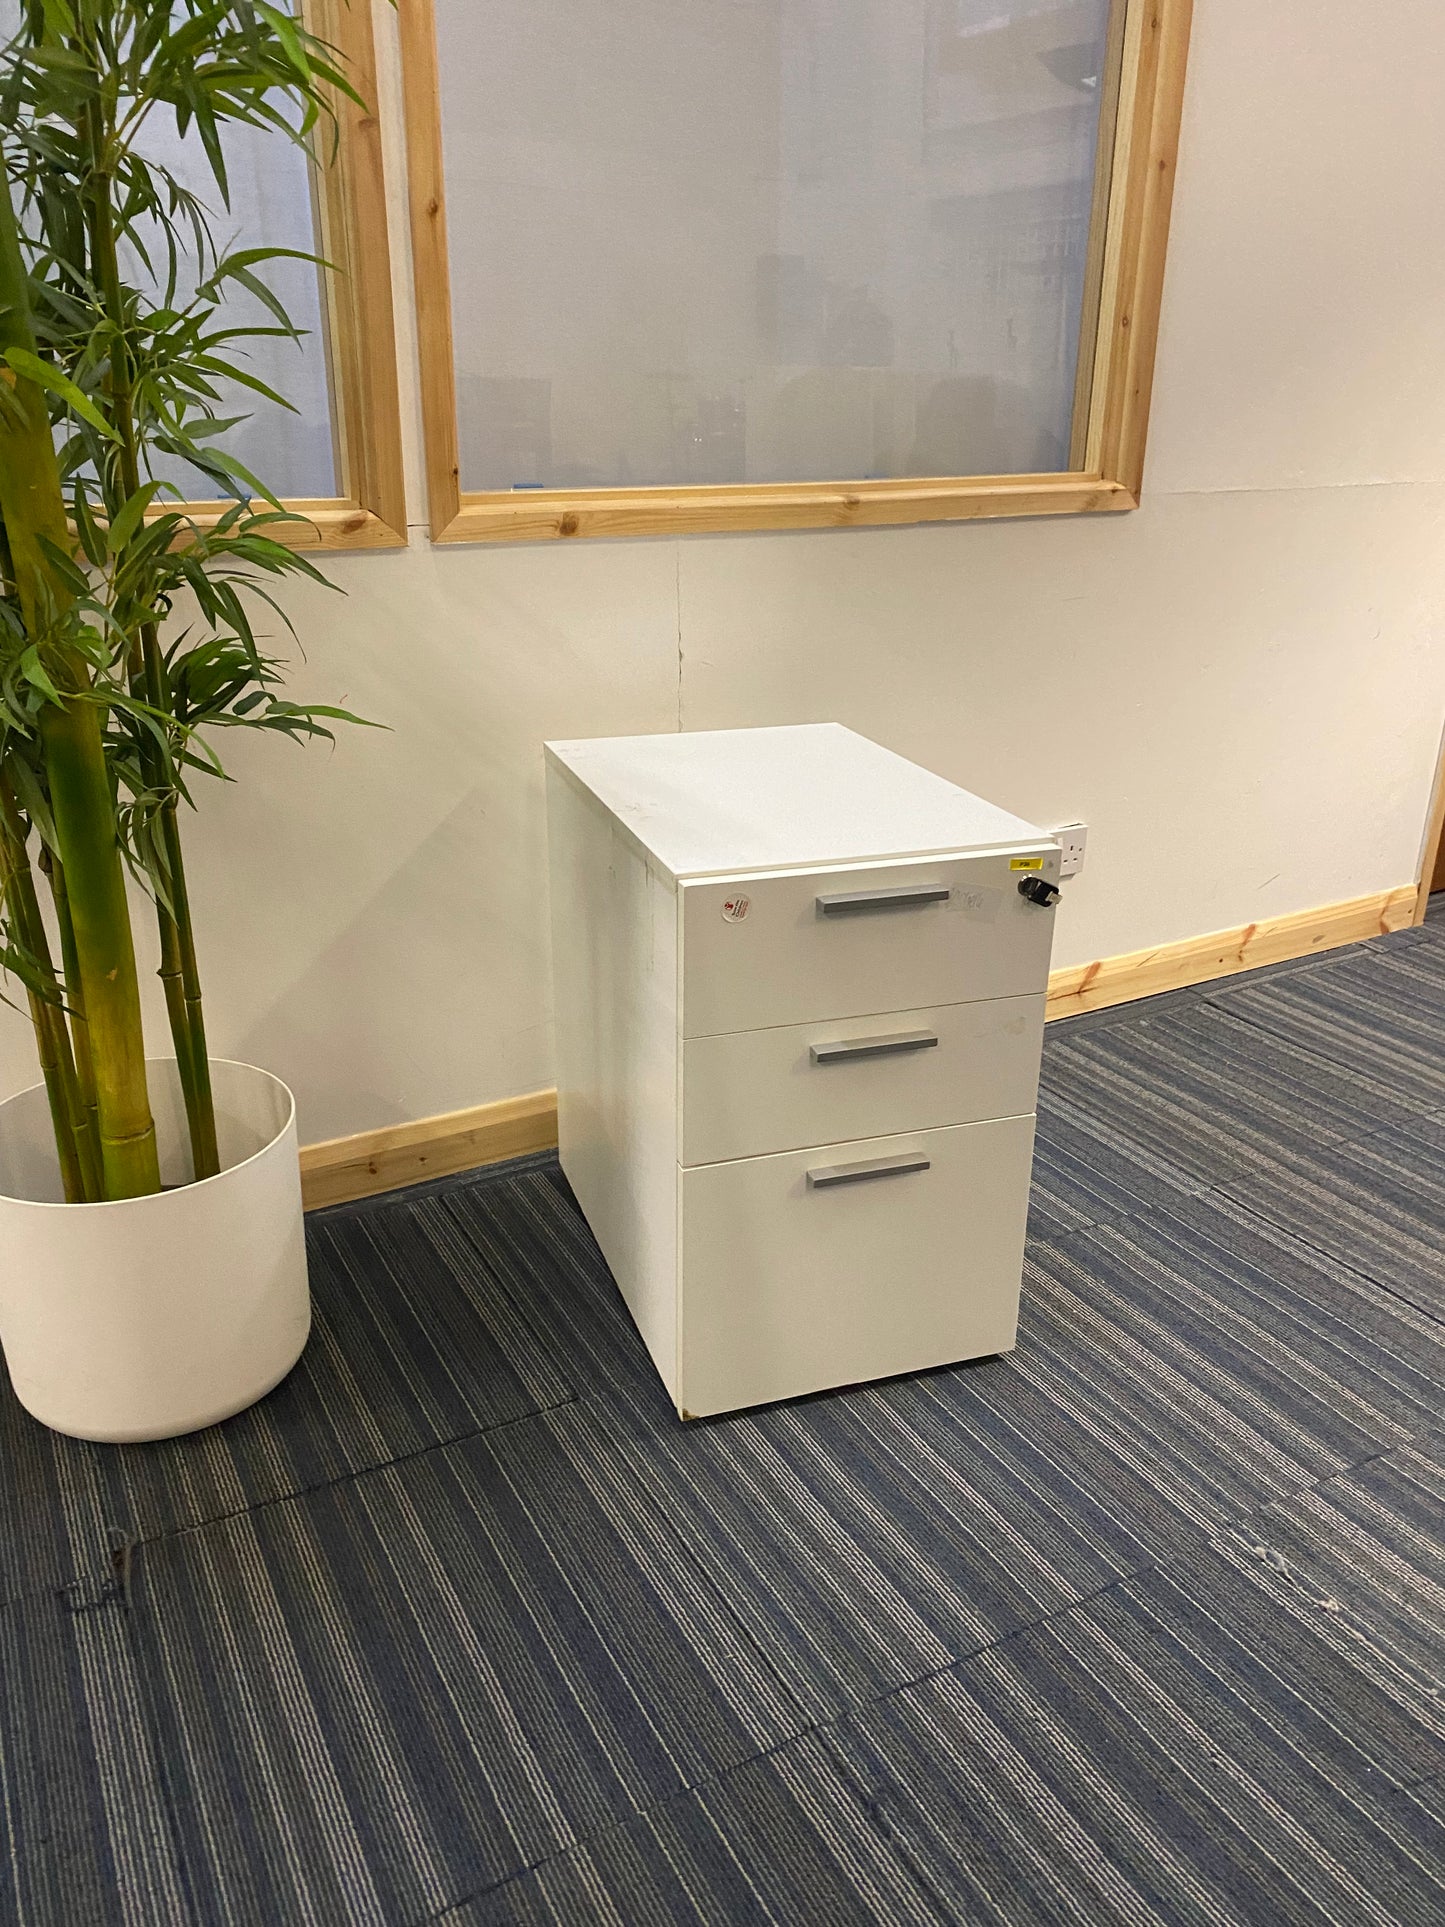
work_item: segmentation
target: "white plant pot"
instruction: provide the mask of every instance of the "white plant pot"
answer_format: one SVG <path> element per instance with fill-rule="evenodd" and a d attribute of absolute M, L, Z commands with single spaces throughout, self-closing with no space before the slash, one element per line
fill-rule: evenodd
<path fill-rule="evenodd" d="M 117 1443 L 160 1439 L 199 1430 L 254 1404 L 291 1370 L 306 1343 L 310 1318 L 294 1099 L 278 1078 L 245 1064 L 212 1060 L 221 1172 L 192 1184 L 184 1105 L 174 1060 L 147 1064 L 164 1182 L 177 1188 L 131 1201 L 65 1204 L 43 1084 L 0 1104 L 0 1340 L 16 1394 L 29 1412 L 54 1430 L 85 1439 Z"/>

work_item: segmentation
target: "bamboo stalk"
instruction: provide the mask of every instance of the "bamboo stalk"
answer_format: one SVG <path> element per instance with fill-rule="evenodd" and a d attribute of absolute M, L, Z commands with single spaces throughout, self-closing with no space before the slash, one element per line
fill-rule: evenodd
<path fill-rule="evenodd" d="M 71 1039 L 80 1098 L 84 1111 L 84 1130 L 82 1134 L 82 1154 L 93 1170 L 98 1197 L 100 1177 L 99 1124 L 94 1065 L 89 1026 L 85 1013 L 79 959 L 63 864 L 42 847 L 39 865 L 50 881 L 60 939 Z"/>
<path fill-rule="evenodd" d="M 64 1048 L 50 1014 L 52 1009 L 33 989 L 26 992 L 37 1040 L 37 1049 L 47 1093 L 65 1203 L 97 1202 L 100 1196 L 98 1172 L 88 1167 L 81 1149 L 82 1129 L 78 1124 L 72 1098 L 74 1067 L 64 1063 Z"/>
<path fill-rule="evenodd" d="M 49 704 L 40 714 L 39 729 L 48 769 L 55 826 L 65 868 L 85 1012 L 93 1046 L 102 1172 L 107 1198 L 144 1196 L 160 1189 L 156 1136 L 148 1099 L 138 979 L 124 875 L 114 822 L 112 794 L 97 706 L 75 694 L 64 706 Z"/>
<path fill-rule="evenodd" d="M 154 899 L 161 956 L 159 969 L 186 1111 L 195 1179 L 216 1175 L 220 1168 L 201 986 L 179 823 L 174 773 L 158 744 L 148 737 L 139 742 L 139 757 L 147 786 L 157 793 L 165 792 L 160 827 L 170 902 Z M 124 335 L 124 305 L 115 231 L 112 174 L 107 164 L 107 132 L 98 95 L 85 108 L 85 131 L 90 160 L 87 219 L 93 281 L 100 292 L 113 330 L 110 366 L 111 425 L 118 437 L 114 454 L 119 499 L 110 505 L 113 514 L 140 486 L 140 463 L 134 416 L 133 377 Z M 130 690 L 158 713 L 167 713 L 163 658 L 156 624 L 144 621 L 131 643 Z"/>
<path fill-rule="evenodd" d="M 56 835 L 66 875 L 83 1003 L 90 1029 L 95 1069 L 101 1164 L 106 1197 L 123 1199 L 160 1190 L 155 1132 L 148 1099 L 139 991 L 122 860 L 98 704 L 91 698 L 89 672 L 83 657 L 63 640 L 70 596 L 47 562 L 42 538 L 67 553 L 71 546 L 47 406 L 39 387 L 7 370 L 8 394 L 0 411 L 0 503 L 23 620 L 62 698 L 42 704 L 36 726 L 47 768 Z M 25 274 L 8 178 L 0 171 L 0 352 L 18 347 L 35 354 Z"/>
<path fill-rule="evenodd" d="M 179 1039 L 184 1036 L 191 1056 L 182 1083 L 196 1180 L 218 1174 L 220 1162 L 198 960 L 179 829 L 177 800 L 173 794 L 164 807 L 162 827 L 174 916 L 170 919 L 179 963 L 180 1019 L 171 1023 L 180 1062 Z"/>
<path fill-rule="evenodd" d="M 51 1116 L 66 1202 L 87 1202 L 99 1197 L 99 1170 L 85 1154 L 83 1112 L 55 975 L 26 848 L 24 830 L 5 787 L 0 784 L 0 882 L 13 925 L 35 970 L 49 979 L 52 993 L 49 997 L 27 983 L 27 995 Z"/>

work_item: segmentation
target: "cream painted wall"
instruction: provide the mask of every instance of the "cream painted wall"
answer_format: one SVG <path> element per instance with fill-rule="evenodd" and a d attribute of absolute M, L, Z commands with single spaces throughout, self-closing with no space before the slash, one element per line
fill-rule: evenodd
<path fill-rule="evenodd" d="M 331 572 L 347 599 L 306 590 L 293 606 L 308 651 L 295 685 L 386 720 L 390 732 L 347 733 L 333 753 L 241 744 L 237 786 L 211 795 L 191 839 L 215 1049 L 271 1065 L 296 1087 L 309 1140 L 533 1090 L 551 1081 L 540 742 L 546 737 L 837 718 L 1037 821 L 1089 820 L 1090 858 L 1060 913 L 1057 960 L 1066 964 L 1386 889 L 1414 879 L 1445 707 L 1445 263 L 1438 218 L 1445 196 L 1445 17 L 1436 0 L 1394 0 L 1389 35 L 1364 35 L 1357 0 L 1198 0 L 1144 507 L 1127 517 L 909 530 L 433 551 L 417 526 L 409 552 L 337 558 Z M 415 522 L 423 521 L 393 17 L 378 5 Z M 26 1024 L 0 1008 L 0 1092 L 34 1082 Z"/>

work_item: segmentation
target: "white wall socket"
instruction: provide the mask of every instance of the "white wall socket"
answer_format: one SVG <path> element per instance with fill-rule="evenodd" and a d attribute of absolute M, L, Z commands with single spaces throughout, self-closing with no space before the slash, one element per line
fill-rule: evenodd
<path fill-rule="evenodd" d="M 1088 830 L 1085 824 L 1076 822 L 1056 827 L 1053 833 L 1061 849 L 1060 878 L 1067 879 L 1079 873 L 1084 863 Z"/>

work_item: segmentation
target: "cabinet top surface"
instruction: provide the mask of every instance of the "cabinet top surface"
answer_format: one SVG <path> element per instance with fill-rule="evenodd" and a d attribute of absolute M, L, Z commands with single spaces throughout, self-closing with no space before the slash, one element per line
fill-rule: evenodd
<path fill-rule="evenodd" d="M 1006 849 L 1048 841 L 1049 834 L 837 724 L 819 724 L 553 742 L 546 745 L 548 757 L 594 795 L 662 866 L 680 878 L 961 851 Z"/>

